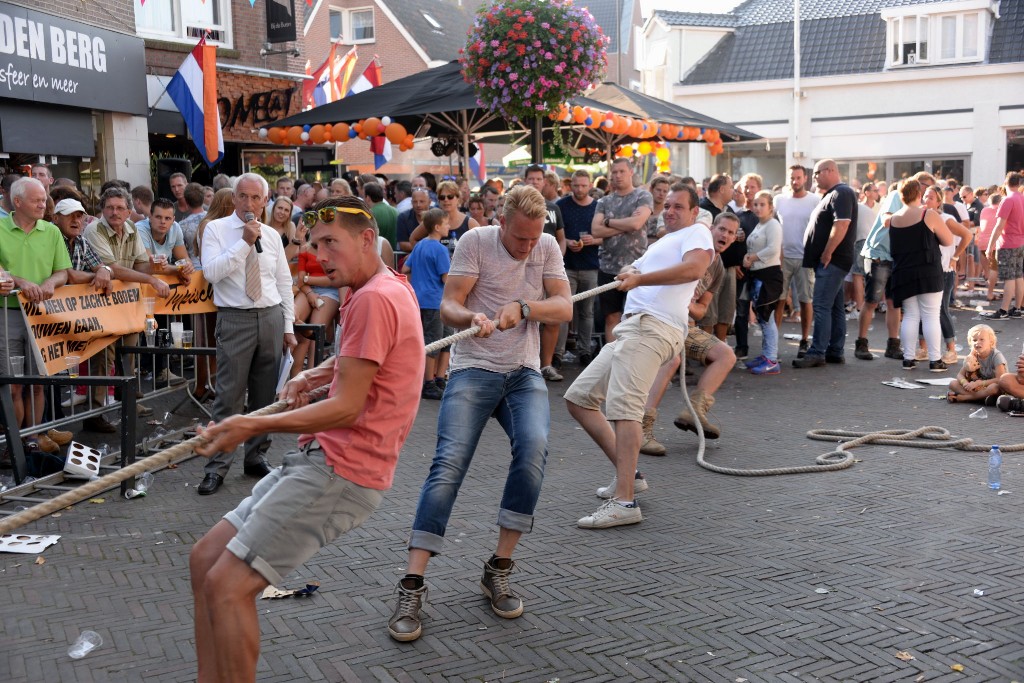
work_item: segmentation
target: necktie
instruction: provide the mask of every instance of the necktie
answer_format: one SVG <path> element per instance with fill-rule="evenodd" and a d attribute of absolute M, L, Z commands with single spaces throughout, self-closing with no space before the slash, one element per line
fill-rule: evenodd
<path fill-rule="evenodd" d="M 258 301 L 262 296 L 262 286 L 259 265 L 259 257 L 254 248 L 251 248 L 246 258 L 245 267 L 245 294 L 254 302 Z"/>

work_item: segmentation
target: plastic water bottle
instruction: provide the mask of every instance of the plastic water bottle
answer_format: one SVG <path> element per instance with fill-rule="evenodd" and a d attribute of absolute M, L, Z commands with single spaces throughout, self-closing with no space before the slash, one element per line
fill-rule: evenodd
<path fill-rule="evenodd" d="M 998 490 L 1001 488 L 1001 466 L 1002 458 L 1000 449 L 998 445 L 993 445 L 990 451 L 988 469 L 988 485 L 991 490 Z"/>

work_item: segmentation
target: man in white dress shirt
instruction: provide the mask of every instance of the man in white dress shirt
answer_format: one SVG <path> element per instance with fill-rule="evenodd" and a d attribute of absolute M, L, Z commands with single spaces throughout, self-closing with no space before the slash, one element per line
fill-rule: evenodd
<path fill-rule="evenodd" d="M 249 412 L 273 403 L 283 350 L 294 348 L 292 280 L 280 237 L 273 229 L 255 219 L 262 215 L 269 189 L 267 182 L 259 175 L 248 173 L 239 177 L 234 190 L 234 214 L 207 224 L 202 243 L 204 275 L 213 286 L 215 303 L 218 307 L 216 396 L 211 417 L 218 423 L 232 415 L 241 414 L 246 406 L 246 390 Z M 206 474 L 198 489 L 199 495 L 210 495 L 218 490 L 236 454 L 222 452 L 211 457 L 205 467 Z M 251 476 L 262 477 L 271 471 L 261 447 L 270 437 L 262 435 L 247 440 L 244 445 L 244 473 Z"/>

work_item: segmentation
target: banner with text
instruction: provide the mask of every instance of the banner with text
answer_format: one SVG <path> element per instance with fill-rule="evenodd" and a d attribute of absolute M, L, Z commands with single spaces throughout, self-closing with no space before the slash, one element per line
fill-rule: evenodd
<path fill-rule="evenodd" d="M 196 271 L 188 285 L 181 285 L 174 276 L 158 276 L 172 288 L 167 299 L 158 298 L 150 285 L 116 281 L 111 294 L 98 293 L 91 285 L 71 285 L 59 288 L 51 299 L 38 303 L 29 302 L 21 295 L 21 303 L 27 326 L 34 336 L 37 363 L 48 376 L 67 369 L 65 357 L 74 354 L 84 361 L 125 335 L 144 331 L 145 311 L 144 297 L 156 297 L 155 313 L 162 315 L 182 315 L 215 311 L 212 288 L 200 271 Z"/>

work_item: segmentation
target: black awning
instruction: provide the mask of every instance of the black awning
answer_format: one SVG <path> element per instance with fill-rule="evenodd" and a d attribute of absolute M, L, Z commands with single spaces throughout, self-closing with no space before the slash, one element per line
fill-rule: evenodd
<path fill-rule="evenodd" d="M 91 110 L 64 108 L 51 105 L 33 105 L 2 101 L 0 105 L 0 151 L 7 153 L 21 153 L 84 157 L 95 157 L 95 148 Z"/>

